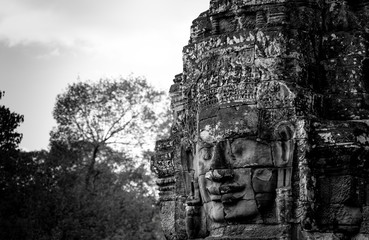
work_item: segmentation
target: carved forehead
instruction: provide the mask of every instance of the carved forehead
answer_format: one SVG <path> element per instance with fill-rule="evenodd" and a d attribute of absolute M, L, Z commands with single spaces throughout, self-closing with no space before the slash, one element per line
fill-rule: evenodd
<path fill-rule="evenodd" d="M 256 136 L 263 139 L 269 139 L 273 137 L 274 128 L 282 122 L 290 121 L 292 125 L 295 115 L 294 101 L 295 96 L 285 84 L 277 81 L 270 81 L 257 84 L 247 84 L 249 90 L 243 91 L 241 85 L 238 89 L 234 84 L 216 85 L 211 89 L 207 89 L 194 93 L 193 97 L 198 99 L 197 112 L 197 134 L 200 139 L 214 138 L 213 140 L 223 139 L 234 136 Z M 207 80 L 202 79 L 198 84 L 202 87 Z"/>
<path fill-rule="evenodd" d="M 245 105 L 239 106 L 223 108 L 218 109 L 213 116 L 209 117 L 209 115 L 205 112 L 199 112 L 199 116 L 198 133 L 200 138 L 204 140 L 210 137 L 220 140 L 236 134 L 249 135 L 256 135 L 258 128 L 258 110 L 255 105 L 250 106 Z"/>

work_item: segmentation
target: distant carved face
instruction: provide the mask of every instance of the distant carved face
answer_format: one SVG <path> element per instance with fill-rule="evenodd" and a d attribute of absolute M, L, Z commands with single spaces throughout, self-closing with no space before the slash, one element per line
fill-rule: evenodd
<path fill-rule="evenodd" d="M 253 109 L 237 109 L 230 114 L 220 114 L 211 120 L 200 121 L 196 151 L 196 156 L 199 186 L 200 192 L 205 210 L 209 218 L 215 222 L 231 221 L 242 222 L 255 222 L 261 211 L 273 207 L 276 192 L 278 175 L 278 169 L 276 165 L 280 164 L 282 158 L 289 160 L 292 156 L 293 147 L 290 141 L 273 140 L 262 140 L 258 138 L 256 134 L 258 130 L 258 117 Z"/>

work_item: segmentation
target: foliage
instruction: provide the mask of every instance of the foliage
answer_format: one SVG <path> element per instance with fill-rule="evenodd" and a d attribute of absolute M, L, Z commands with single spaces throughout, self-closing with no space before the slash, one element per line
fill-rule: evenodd
<path fill-rule="evenodd" d="M 111 160 L 118 160 L 121 158 L 115 158 L 111 155 L 108 157 L 110 149 L 119 149 L 133 153 L 132 148 L 137 149 L 145 143 L 154 141 L 154 136 L 160 126 L 160 120 L 167 112 L 157 106 L 163 101 L 164 93 L 156 90 L 147 83 L 145 79 L 131 77 L 127 79 L 102 79 L 97 82 L 78 82 L 68 86 L 66 92 L 57 96 L 56 104 L 54 109 L 53 114 L 58 126 L 51 134 L 51 142 L 77 143 L 83 145 L 83 156 L 81 164 L 86 165 L 85 184 L 86 188 L 91 188 L 94 180 L 96 162 L 103 161 L 103 158 Z"/>
<path fill-rule="evenodd" d="M 63 172 L 60 182 L 64 189 L 70 191 L 63 194 L 63 199 L 59 200 L 66 208 L 59 211 L 68 214 L 62 219 L 67 220 L 56 228 L 62 235 L 69 234 L 65 239 L 72 239 L 78 237 L 85 239 L 156 239 L 161 237 L 157 220 L 158 209 L 155 205 L 155 199 L 148 187 L 151 183 L 151 179 L 142 160 L 137 162 L 133 158 L 133 148 L 140 149 L 149 141 L 153 142 L 157 131 L 168 132 L 166 123 L 168 114 L 168 109 L 164 107 L 166 103 L 163 92 L 157 91 L 147 84 L 146 80 L 141 78 L 117 79 L 104 79 L 97 82 L 80 82 L 70 85 L 65 93 L 58 95 L 53 114 L 59 126 L 51 133 L 50 148 L 50 158 L 54 164 L 58 163 L 56 168 Z"/>
<path fill-rule="evenodd" d="M 0 105 L 0 197 L 0 239 L 9 239 L 3 237 L 4 233 L 4 229 L 8 229 L 18 225 L 16 224 L 23 219 L 17 216 L 22 216 L 22 201 L 26 196 L 25 192 L 22 192 L 22 188 L 29 180 L 28 172 L 29 168 L 28 166 L 24 166 L 26 171 L 21 174 L 18 174 L 19 170 L 18 155 L 18 146 L 23 136 L 15 130 L 24 120 L 23 116 L 13 112 L 3 105 Z M 4 96 L 4 92 L 0 92 L 0 99 Z"/>
<path fill-rule="evenodd" d="M 15 176 L 16 176 L 17 167 L 16 160 L 18 152 L 18 145 L 22 138 L 22 134 L 16 132 L 16 128 L 23 122 L 24 118 L 23 116 L 16 113 L 12 112 L 8 108 L 3 105 L 0 105 L 0 190 L 4 190 L 10 188 L 15 185 L 19 183 L 19 182 Z M 4 96 L 4 92 L 0 92 L 0 99 Z"/>
<path fill-rule="evenodd" d="M 148 84 L 145 79 L 131 77 L 128 79 L 102 79 L 97 82 L 80 82 L 69 85 L 65 93 L 58 95 L 53 115 L 58 125 L 58 129 L 52 133 L 54 139 L 71 141 L 76 142 L 81 141 L 90 143 L 94 146 L 109 145 L 120 146 L 136 146 L 142 144 L 153 131 L 156 126 L 161 109 L 155 108 L 163 99 L 164 93 L 156 90 Z"/>
<path fill-rule="evenodd" d="M 169 111 L 165 108 L 159 109 L 155 107 L 161 104 L 165 107 L 165 99 L 163 93 L 155 90 L 147 84 L 145 79 L 101 80 L 97 83 L 81 82 L 70 85 L 64 93 L 59 95 L 53 113 L 58 125 L 52 132 L 48 151 L 26 152 L 13 151 L 12 155 L 2 155 L 1 175 L 0 204 L 0 239 L 78 240 L 163 239 L 158 220 L 158 210 L 154 196 L 148 187 L 152 180 L 146 169 L 144 162 L 132 159 L 132 147 L 141 148 L 149 138 L 154 138 L 157 130 L 166 135 L 167 129 L 167 115 Z M 13 130 L 23 120 L 23 116 L 5 111 L 5 116 L 13 116 L 13 124 L 1 129 L 7 149 L 15 149 L 22 136 Z"/>
<path fill-rule="evenodd" d="M 57 158 L 64 155 L 64 161 L 69 162 L 73 165 L 67 166 L 64 170 L 60 169 L 63 173 L 59 177 L 57 188 L 59 193 L 58 205 L 56 209 L 59 214 L 58 224 L 53 228 L 54 235 L 63 236 L 67 239 L 81 238 L 82 239 L 111 239 L 115 236 L 119 236 L 123 233 L 127 236 L 131 237 L 119 239 L 156 239 L 154 235 L 158 234 L 158 223 L 154 221 L 156 215 L 155 200 L 152 196 L 148 194 L 147 189 L 143 185 L 146 181 L 146 172 L 139 168 L 126 166 L 125 171 L 115 172 L 113 167 L 106 161 L 101 161 L 96 164 L 93 184 L 91 188 L 87 189 L 84 188 L 84 169 L 77 167 L 74 168 L 73 159 L 67 160 L 68 156 L 72 156 L 76 154 L 68 151 L 80 151 L 76 148 L 71 148 L 60 151 L 62 146 L 58 146 L 60 152 L 53 157 Z M 123 154 L 121 156 L 121 162 L 132 162 L 125 158 Z M 55 152 L 50 152 L 51 159 Z M 133 187 L 130 184 L 135 183 Z"/>
<path fill-rule="evenodd" d="M 3 105 L 0 105 L 0 151 L 7 151 L 12 150 L 17 148 L 19 143 L 20 143 L 22 138 L 22 134 L 16 132 L 15 130 L 24 120 L 24 119 L 23 115 L 20 115 L 11 111 Z M 0 99 L 4 96 L 4 92 L 0 92 Z"/>

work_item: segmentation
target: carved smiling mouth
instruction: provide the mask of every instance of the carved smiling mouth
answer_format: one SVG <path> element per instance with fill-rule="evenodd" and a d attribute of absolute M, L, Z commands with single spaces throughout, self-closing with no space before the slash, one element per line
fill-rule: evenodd
<path fill-rule="evenodd" d="M 245 194 L 245 190 L 244 192 L 245 187 L 244 185 L 240 185 L 237 183 L 230 183 L 232 184 L 227 183 L 220 186 L 221 187 L 215 186 L 211 186 L 207 188 L 211 200 L 214 201 L 220 201 L 224 203 L 228 203 L 236 201 L 243 197 Z"/>

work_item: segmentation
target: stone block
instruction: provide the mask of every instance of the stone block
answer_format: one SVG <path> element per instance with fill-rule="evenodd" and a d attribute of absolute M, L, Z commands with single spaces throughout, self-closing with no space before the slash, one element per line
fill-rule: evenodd
<path fill-rule="evenodd" d="M 351 200 L 355 200 L 356 194 L 356 190 L 354 181 L 354 177 L 349 175 L 339 176 L 323 177 L 318 179 L 318 184 L 320 196 L 320 200 L 322 203 L 335 204 L 343 204 Z"/>
<path fill-rule="evenodd" d="M 355 236 L 351 239 L 354 240 L 369 240 L 369 234 L 359 234 Z"/>
<path fill-rule="evenodd" d="M 231 219 L 233 221 L 237 220 L 242 221 L 243 217 L 244 219 L 248 218 L 249 219 L 253 217 L 253 216 L 257 216 L 259 213 L 257 210 L 257 205 L 256 200 L 241 200 L 237 202 L 236 201 L 237 206 L 233 206 L 236 204 L 224 204 L 224 217 L 226 221 Z"/>
<path fill-rule="evenodd" d="M 318 217 L 317 217 L 319 225 L 332 229 L 350 232 L 358 231 L 362 220 L 362 214 L 360 208 L 347 206 L 340 204 L 336 204 L 334 205 L 325 205 L 320 208 L 317 213 Z"/>
<path fill-rule="evenodd" d="M 205 239 L 207 240 L 273 240 L 290 239 L 290 234 L 291 228 L 287 225 L 272 225 L 250 224 L 239 224 L 237 225 L 230 225 L 222 226 L 218 231 L 216 236 L 210 236 Z"/>
<path fill-rule="evenodd" d="M 357 228 L 359 227 L 362 220 L 362 214 L 360 208 L 356 207 L 344 206 L 339 208 L 336 214 L 336 217 L 338 225 L 342 225 L 343 227 L 348 226 L 352 226 L 353 228 Z"/>
<path fill-rule="evenodd" d="M 161 204 L 160 216 L 162 220 L 161 222 L 162 226 L 162 229 L 166 238 L 170 240 L 175 239 L 175 230 L 176 232 L 175 225 L 175 220 L 176 222 L 175 215 L 175 201 L 164 201 L 166 202 L 161 202 L 160 206 Z"/>
<path fill-rule="evenodd" d="M 365 234 L 369 234 L 369 206 L 365 206 L 364 205 L 362 214 L 363 216 L 363 220 L 361 224 L 360 232 Z"/>
<path fill-rule="evenodd" d="M 160 218 L 162 219 L 161 224 L 162 222 L 162 227 L 164 234 L 168 240 L 185 239 L 187 235 L 186 230 L 186 223 L 185 221 L 186 217 L 185 206 L 184 201 L 178 200 L 176 201 L 169 201 L 161 202 L 160 207 Z"/>
<path fill-rule="evenodd" d="M 338 233 L 327 233 L 311 232 L 307 232 L 303 231 L 301 235 L 304 237 L 303 240 L 345 240 L 347 239 L 344 234 Z"/>
<path fill-rule="evenodd" d="M 255 169 L 253 173 L 252 182 L 253 190 L 257 193 L 274 193 L 277 186 L 277 176 L 278 174 L 277 169 L 261 168 L 259 169 Z"/>

